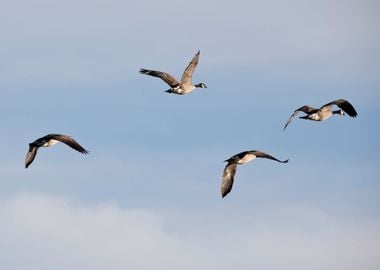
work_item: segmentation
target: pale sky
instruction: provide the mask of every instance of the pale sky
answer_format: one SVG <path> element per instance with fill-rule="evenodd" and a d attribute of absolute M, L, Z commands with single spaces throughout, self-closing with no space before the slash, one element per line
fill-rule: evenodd
<path fill-rule="evenodd" d="M 81 269 L 174 269 L 351 270 L 380 268 L 380 189 L 377 153 L 379 149 L 380 47 L 380 4 L 376 1 L 229 1 L 105 1 L 57 1 L 18 0 L 2 2 L 0 10 L 0 118 L 2 123 L 0 161 L 0 269 L 20 270 Z M 179 77 L 197 50 L 201 51 L 199 63 L 193 77 L 194 82 L 204 82 L 208 87 L 184 96 L 169 95 L 163 91 L 169 87 L 158 79 L 138 74 L 139 68 L 158 69 Z M 296 119 L 283 131 L 287 119 L 296 108 L 306 104 L 317 107 L 338 98 L 348 99 L 358 111 L 358 118 L 335 116 L 321 123 Z M 290 159 L 288 165 L 260 159 L 238 167 L 233 189 L 225 199 L 220 197 L 220 183 L 225 159 L 244 150 L 263 150 L 281 159 Z M 29 143 L 49 133 L 69 134 L 91 152 L 86 157 L 61 144 L 40 151 L 33 163 L 26 171 L 24 161 Z"/>

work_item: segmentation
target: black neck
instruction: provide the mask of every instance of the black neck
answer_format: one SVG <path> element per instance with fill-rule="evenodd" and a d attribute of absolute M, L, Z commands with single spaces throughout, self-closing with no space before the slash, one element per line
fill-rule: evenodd
<path fill-rule="evenodd" d="M 336 110 L 331 112 L 334 114 L 341 114 L 341 110 Z"/>

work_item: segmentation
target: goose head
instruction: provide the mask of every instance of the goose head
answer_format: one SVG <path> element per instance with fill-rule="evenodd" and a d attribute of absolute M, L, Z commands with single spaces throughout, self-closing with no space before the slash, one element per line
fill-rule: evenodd
<path fill-rule="evenodd" d="M 224 161 L 224 162 L 233 163 L 238 163 L 239 159 L 239 157 L 238 156 L 234 156 L 230 158 Z"/>
<path fill-rule="evenodd" d="M 207 86 L 203 83 L 200 83 L 193 85 L 197 88 L 207 88 Z"/>

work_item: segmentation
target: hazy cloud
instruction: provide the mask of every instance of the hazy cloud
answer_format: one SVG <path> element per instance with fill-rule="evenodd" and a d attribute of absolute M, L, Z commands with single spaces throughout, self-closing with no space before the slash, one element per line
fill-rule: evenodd
<path fill-rule="evenodd" d="M 124 209 L 113 203 L 100 204 L 96 206 L 77 205 L 63 198 L 34 194 L 20 194 L 1 201 L 0 206 L 0 265 L 2 269 L 135 269 L 228 269 L 232 267 L 240 269 L 328 269 L 335 270 L 378 269 L 380 263 L 378 247 L 380 227 L 378 222 L 367 223 L 339 221 L 317 209 L 304 206 L 288 206 L 269 216 L 256 217 L 253 223 L 235 226 L 220 226 L 206 233 L 196 230 L 188 231 L 180 228 L 180 222 L 173 220 L 174 224 L 167 224 L 172 220 L 166 218 L 164 214 L 147 209 Z M 308 228 L 302 223 L 304 219 L 313 221 L 313 226 Z M 194 219 L 197 228 L 201 227 L 202 220 Z M 192 226 L 188 223 L 186 229 Z"/>

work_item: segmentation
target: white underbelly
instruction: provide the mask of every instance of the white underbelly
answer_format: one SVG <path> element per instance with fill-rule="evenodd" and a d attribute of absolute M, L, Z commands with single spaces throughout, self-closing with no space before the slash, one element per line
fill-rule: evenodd
<path fill-rule="evenodd" d="M 317 114 L 319 113 L 315 113 L 310 115 L 309 114 L 309 119 L 316 121 L 320 121 L 321 119 L 319 115 Z"/>
<path fill-rule="evenodd" d="M 243 164 L 248 162 L 256 158 L 256 156 L 252 154 L 248 154 L 246 155 L 241 159 L 238 161 L 238 164 Z"/>
<path fill-rule="evenodd" d="M 59 142 L 60 141 L 52 139 L 50 140 L 43 145 L 44 147 L 48 147 L 53 146 Z"/>

